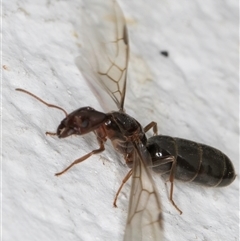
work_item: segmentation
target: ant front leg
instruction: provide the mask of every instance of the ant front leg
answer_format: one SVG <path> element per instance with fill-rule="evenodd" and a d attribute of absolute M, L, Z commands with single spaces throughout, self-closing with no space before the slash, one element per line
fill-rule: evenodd
<path fill-rule="evenodd" d="M 55 136 L 58 134 L 55 132 L 47 132 L 49 131 L 45 132 L 46 135 Z"/>
<path fill-rule="evenodd" d="M 97 154 L 103 152 L 105 149 L 104 142 L 100 139 L 98 138 L 99 145 L 99 149 L 94 150 L 87 154 L 76 160 L 70 165 L 61 172 L 54 174 L 57 176 L 61 175 L 67 171 L 72 167 L 77 164 L 87 159 L 91 156 L 95 154 Z"/>
<path fill-rule="evenodd" d="M 153 130 L 153 136 L 159 135 L 158 134 L 158 132 L 157 123 L 153 121 L 151 122 L 146 126 L 144 128 L 144 133 L 148 132 L 152 127 Z"/>

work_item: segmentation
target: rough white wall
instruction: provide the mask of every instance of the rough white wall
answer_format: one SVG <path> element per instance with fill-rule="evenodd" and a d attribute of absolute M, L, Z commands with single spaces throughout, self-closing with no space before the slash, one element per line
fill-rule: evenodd
<path fill-rule="evenodd" d="M 126 220 L 129 188 L 127 183 L 119 198 L 117 210 L 111 206 L 115 193 L 128 169 L 121 163 L 121 159 L 108 143 L 105 153 L 94 157 L 77 166 L 61 177 L 55 177 L 54 173 L 61 170 L 74 160 L 97 146 L 93 135 L 59 140 L 53 137 L 45 136 L 45 131 L 54 131 L 64 115 L 60 111 L 48 108 L 28 96 L 14 91 L 16 87 L 25 88 L 40 96 L 46 101 L 61 106 L 69 112 L 82 106 L 90 105 L 99 109 L 99 105 L 87 87 L 74 63 L 80 44 L 78 37 L 82 30 L 73 28 L 73 23 L 80 20 L 80 1 L 61 1 L 14 0 L 3 2 L 2 29 L 3 38 L 2 81 L 3 120 L 2 157 L 2 237 L 4 241 L 81 240 L 122 240 Z M 210 0 L 206 1 L 139 0 L 127 1 L 121 0 L 120 4 L 125 14 L 130 34 L 131 58 L 130 78 L 126 100 L 126 109 L 144 125 L 153 120 L 158 121 L 160 133 L 189 139 L 208 144 L 220 149 L 231 158 L 238 174 L 239 159 L 238 124 L 239 111 L 238 104 L 238 4 L 235 0 L 221 1 Z M 165 222 L 165 240 L 239 241 L 239 177 L 230 187 L 219 189 L 208 189 L 193 185 L 176 182 L 174 197 L 176 202 L 184 214 L 180 216 L 169 202 L 164 184 L 161 178 L 154 176 L 159 186 Z M 167 49 L 170 56 L 166 59 L 159 52 Z"/>

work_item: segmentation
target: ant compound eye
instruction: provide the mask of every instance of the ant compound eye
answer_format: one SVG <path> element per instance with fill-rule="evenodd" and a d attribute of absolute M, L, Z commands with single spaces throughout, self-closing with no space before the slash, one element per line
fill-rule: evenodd
<path fill-rule="evenodd" d="M 86 118 L 85 120 L 82 120 L 81 126 L 82 128 L 86 128 L 88 126 L 89 122 Z"/>

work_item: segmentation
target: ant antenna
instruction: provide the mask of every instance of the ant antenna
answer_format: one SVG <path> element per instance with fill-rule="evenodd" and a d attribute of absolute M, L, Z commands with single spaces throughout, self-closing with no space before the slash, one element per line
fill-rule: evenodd
<path fill-rule="evenodd" d="M 66 111 L 62 108 L 58 106 L 51 104 L 48 103 L 42 100 L 42 99 L 28 91 L 20 88 L 17 88 L 14 90 L 18 91 L 23 92 L 33 97 L 44 104 L 49 107 L 55 108 L 60 110 L 63 111 L 67 118 L 68 115 Z"/>

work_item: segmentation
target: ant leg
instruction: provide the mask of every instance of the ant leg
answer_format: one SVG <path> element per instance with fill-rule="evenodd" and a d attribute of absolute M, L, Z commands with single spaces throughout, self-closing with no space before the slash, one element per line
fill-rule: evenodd
<path fill-rule="evenodd" d="M 163 165 L 170 163 L 172 163 L 169 176 L 169 180 L 171 184 L 170 189 L 170 194 L 169 199 L 173 206 L 177 209 L 181 216 L 182 212 L 177 206 L 173 200 L 173 195 L 174 179 L 176 167 L 176 158 L 173 156 L 166 156 L 164 157 L 158 158 L 153 162 L 152 167 L 153 169 L 157 170 L 158 166 Z M 167 168 L 166 171 L 169 171 Z"/>
<path fill-rule="evenodd" d="M 99 145 L 100 145 L 99 149 L 94 150 L 87 154 L 76 160 L 61 172 L 54 174 L 57 176 L 61 175 L 67 171 L 73 166 L 76 164 L 77 164 L 87 159 L 91 156 L 95 154 L 97 154 L 104 151 L 105 149 L 103 141 L 99 140 Z"/>
<path fill-rule="evenodd" d="M 116 204 L 118 196 L 121 190 L 124 185 L 128 180 L 131 176 L 132 174 L 132 168 L 127 174 L 122 181 L 122 183 L 119 188 L 115 196 L 114 202 L 113 203 L 114 207 L 117 207 L 117 204 Z"/>
<path fill-rule="evenodd" d="M 55 132 L 48 132 L 48 131 L 44 133 L 47 135 L 54 136 L 58 134 Z"/>
<path fill-rule="evenodd" d="M 172 156 L 172 166 L 170 171 L 169 180 L 171 184 L 170 189 L 170 195 L 169 199 L 174 207 L 177 209 L 181 216 L 182 212 L 178 207 L 173 200 L 173 192 L 174 182 L 174 178 L 176 167 L 176 163 L 177 163 L 175 158 L 176 157 Z"/>
<path fill-rule="evenodd" d="M 144 133 L 145 133 L 151 129 L 152 127 L 153 129 L 153 134 L 154 136 L 158 135 L 158 132 L 157 123 L 153 121 L 152 122 L 148 124 L 148 125 L 144 127 Z"/>
<path fill-rule="evenodd" d="M 155 160 L 153 162 L 151 167 L 154 168 L 158 169 L 157 168 L 158 166 L 163 165 L 170 163 L 172 163 L 176 160 L 175 159 L 173 156 L 169 155 L 170 156 L 159 157 Z"/>

